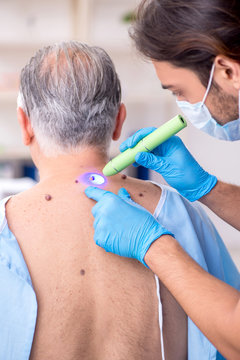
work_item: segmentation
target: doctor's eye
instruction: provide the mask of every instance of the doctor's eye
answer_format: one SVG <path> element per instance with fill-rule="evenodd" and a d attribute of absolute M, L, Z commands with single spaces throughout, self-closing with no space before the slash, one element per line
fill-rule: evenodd
<path fill-rule="evenodd" d="M 172 92 L 172 95 L 176 97 L 182 97 L 183 95 L 184 94 L 180 91 L 174 91 L 176 92 Z"/>

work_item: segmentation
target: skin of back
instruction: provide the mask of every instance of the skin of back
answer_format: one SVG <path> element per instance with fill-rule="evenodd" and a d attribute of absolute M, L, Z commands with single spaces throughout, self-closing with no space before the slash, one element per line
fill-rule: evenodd
<path fill-rule="evenodd" d="M 158 314 L 158 302 L 154 274 L 136 260 L 124 258 L 106 252 L 94 243 L 93 217 L 90 211 L 95 202 L 85 197 L 83 184 L 75 183 L 75 175 L 67 175 L 60 177 L 52 177 L 41 182 L 31 189 L 11 198 L 6 207 L 8 224 L 17 239 L 29 270 L 38 301 L 38 316 L 30 360 L 50 359 L 69 360 L 103 360 L 107 359 L 116 360 L 124 359 L 149 360 L 157 360 L 162 358 Z M 128 177 L 125 179 L 119 174 L 109 180 L 106 189 L 116 193 L 123 186 L 128 190 L 134 200 L 153 213 L 161 195 L 161 189 L 152 184 Z M 50 195 L 51 199 L 46 200 L 46 195 Z"/>

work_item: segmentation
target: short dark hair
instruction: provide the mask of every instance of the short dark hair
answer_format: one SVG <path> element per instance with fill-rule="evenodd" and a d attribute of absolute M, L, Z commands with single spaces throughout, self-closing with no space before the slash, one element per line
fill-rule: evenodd
<path fill-rule="evenodd" d="M 208 80 L 211 67 L 215 57 L 220 54 L 228 57 L 240 63 L 240 0 L 143 0 L 138 8 L 136 22 L 130 30 L 130 35 L 133 39 L 138 50 L 148 58 L 157 61 L 167 61 L 178 67 L 188 68 L 196 72 L 203 85 L 206 86 Z"/>

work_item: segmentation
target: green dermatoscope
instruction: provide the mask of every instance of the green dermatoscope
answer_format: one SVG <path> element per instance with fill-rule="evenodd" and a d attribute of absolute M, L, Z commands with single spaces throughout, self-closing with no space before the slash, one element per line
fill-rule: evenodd
<path fill-rule="evenodd" d="M 104 176 L 111 176 L 116 174 L 135 162 L 135 157 L 138 152 L 150 152 L 162 143 L 180 131 L 187 126 L 187 121 L 180 115 L 178 115 L 173 118 L 139 141 L 133 148 L 129 148 L 114 158 L 104 167 L 103 172 Z"/>

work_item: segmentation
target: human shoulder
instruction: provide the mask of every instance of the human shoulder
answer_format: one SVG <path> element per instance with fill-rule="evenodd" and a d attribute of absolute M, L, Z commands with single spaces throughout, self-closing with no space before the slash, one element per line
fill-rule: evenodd
<path fill-rule="evenodd" d="M 39 188 L 38 184 L 37 184 L 32 187 L 31 188 L 11 196 L 10 200 L 7 204 L 7 206 L 8 208 L 18 206 L 26 206 L 30 203 L 34 202 L 36 199 L 39 193 Z"/>
<path fill-rule="evenodd" d="M 12 196 L 6 204 L 6 216 L 8 224 L 11 226 L 18 221 L 23 221 L 26 216 L 29 220 L 30 220 L 38 202 L 39 196 L 39 191 L 36 185 L 31 188 L 25 191 L 19 193 Z"/>

